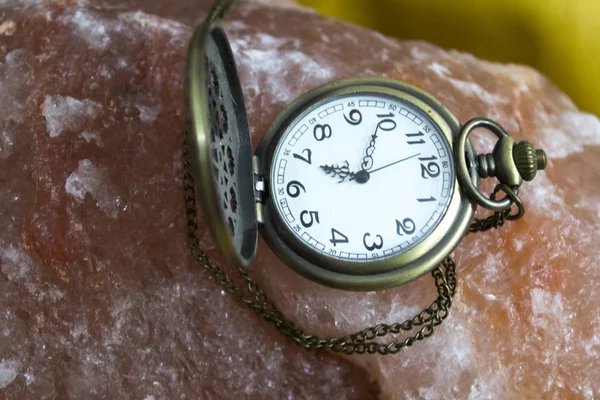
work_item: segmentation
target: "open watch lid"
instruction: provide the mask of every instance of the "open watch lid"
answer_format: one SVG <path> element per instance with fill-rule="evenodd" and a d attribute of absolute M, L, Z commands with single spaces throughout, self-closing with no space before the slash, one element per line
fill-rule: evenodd
<path fill-rule="evenodd" d="M 196 29 L 191 41 L 188 55 L 187 78 L 187 130 L 196 198 L 200 203 L 210 231 L 217 245 L 230 262 L 239 267 L 247 267 L 253 261 L 256 251 L 258 233 L 252 167 L 252 148 L 244 100 L 231 47 L 223 30 L 210 17 Z"/>

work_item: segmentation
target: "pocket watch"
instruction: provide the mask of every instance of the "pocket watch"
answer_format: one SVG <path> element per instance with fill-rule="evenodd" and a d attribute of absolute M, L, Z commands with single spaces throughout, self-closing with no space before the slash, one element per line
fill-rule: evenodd
<path fill-rule="evenodd" d="M 335 82 L 310 91 L 291 104 L 273 124 L 262 140 L 254 157 L 255 184 L 257 191 L 257 215 L 264 239 L 284 261 L 302 275 L 325 285 L 352 290 L 371 290 L 397 286 L 432 270 L 447 256 L 465 234 L 475 210 L 474 204 L 458 187 L 453 155 L 454 132 L 458 132 L 459 123 L 440 103 L 424 92 L 402 82 L 380 79 L 358 78 Z M 464 151 L 474 167 L 474 154 L 468 142 Z M 479 176 L 474 172 L 472 183 L 477 186 Z"/>
<path fill-rule="evenodd" d="M 437 308 L 447 308 L 455 287 L 454 273 L 443 275 L 438 266 L 453 267 L 449 255 L 468 232 L 500 226 L 506 219 L 520 218 L 525 210 L 517 192 L 524 179 L 531 180 L 546 164 L 545 152 L 535 149 L 526 141 L 517 144 L 500 125 L 488 119 L 477 118 L 463 125 L 444 105 L 429 94 L 406 83 L 390 79 L 358 78 L 336 81 L 309 91 L 289 105 L 271 125 L 253 155 L 245 104 L 233 54 L 224 31 L 218 23 L 233 1 L 218 2 L 209 17 L 195 32 L 190 42 L 187 75 L 187 129 L 184 147 L 184 178 L 192 251 L 236 297 L 245 298 L 220 269 L 209 262 L 195 237 L 195 198 L 199 202 L 213 238 L 228 262 L 238 267 L 256 300 L 262 300 L 265 295 L 249 278 L 246 271 L 255 257 L 259 232 L 270 247 L 285 264 L 303 276 L 324 285 L 345 290 L 375 290 L 398 286 L 433 270 L 437 285 L 446 287 L 445 300 Z M 499 138 L 493 153 L 476 155 L 468 137 L 475 128 L 486 128 Z M 479 189 L 480 179 L 493 176 L 500 182 L 492 196 L 486 197 Z M 472 224 L 478 204 L 495 212 L 490 218 Z M 338 338 L 338 350 L 360 352 L 349 338 Z M 308 346 L 297 332 L 296 341 L 308 347 L 319 347 L 317 341 Z M 496 193 L 505 192 L 505 198 L 496 200 Z M 431 329 L 444 318 L 437 315 Z M 517 207 L 517 214 L 510 215 L 514 203 Z M 269 320 L 267 311 L 258 311 Z M 263 302 L 264 310 L 273 305 Z M 286 332 L 294 337 L 294 328 Z M 383 352 L 374 344 L 373 351 Z"/>

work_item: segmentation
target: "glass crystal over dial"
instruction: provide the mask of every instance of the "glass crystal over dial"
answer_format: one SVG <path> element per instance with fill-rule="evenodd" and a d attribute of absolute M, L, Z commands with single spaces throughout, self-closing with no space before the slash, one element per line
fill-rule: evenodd
<path fill-rule="evenodd" d="M 438 225 L 446 212 L 454 189 L 455 175 L 451 149 L 444 134 L 422 109 L 407 101 L 387 94 L 362 92 L 330 97 L 317 103 L 302 113 L 285 129 L 274 152 L 270 175 L 271 196 L 281 219 L 291 234 L 313 251 L 338 260 L 362 262 L 379 260 L 404 253 L 423 241 Z"/>

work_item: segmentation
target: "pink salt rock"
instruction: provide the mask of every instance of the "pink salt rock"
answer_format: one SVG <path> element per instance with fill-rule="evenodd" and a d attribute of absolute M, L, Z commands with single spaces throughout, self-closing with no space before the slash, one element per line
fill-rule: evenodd
<path fill-rule="evenodd" d="M 5 398 L 361 398 L 592 398 L 600 396 L 600 297 L 595 291 L 600 275 L 598 226 L 600 219 L 600 123 L 596 117 L 582 113 L 562 92 L 530 68 L 488 63 L 458 52 L 447 52 L 426 43 L 397 41 L 317 14 L 289 3 L 247 2 L 236 8 L 224 25 L 236 54 L 255 146 L 275 116 L 293 99 L 319 84 L 351 76 L 378 76 L 407 81 L 435 95 L 463 121 L 479 115 L 497 120 L 519 140 L 526 138 L 547 151 L 550 161 L 548 168 L 522 190 L 527 216 L 498 230 L 468 236 L 454 253 L 459 267 L 459 287 L 450 316 L 433 336 L 394 356 L 340 356 L 326 352 L 308 352 L 286 339 L 221 288 L 191 256 L 186 246 L 181 182 L 180 145 L 184 125 L 183 80 L 187 42 L 195 25 L 205 17 L 209 1 L 61 1 L 5 3 L 0 13 L 0 186 L 0 305 L 0 391 Z M 429 275 L 404 286 L 379 292 L 355 293 L 326 288 L 301 278 L 283 265 L 262 242 L 250 273 L 290 318 L 318 335 L 343 335 L 376 323 L 402 321 L 416 313 L 436 296 Z M 489 151 L 494 140 L 484 132 L 474 138 L 479 151 Z M 213 258 L 221 260 L 204 226 L 201 239 Z"/>

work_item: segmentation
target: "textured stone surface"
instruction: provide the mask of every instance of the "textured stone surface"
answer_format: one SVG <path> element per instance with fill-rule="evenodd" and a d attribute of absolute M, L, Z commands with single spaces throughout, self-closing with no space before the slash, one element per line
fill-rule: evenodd
<path fill-rule="evenodd" d="M 179 146 L 183 127 L 182 77 L 187 43 L 194 24 L 202 19 L 208 7 L 205 1 L 99 1 L 95 2 L 51 1 L 4 2 L 0 14 L 0 249 L 0 393 L 7 398 L 325 398 L 412 398 L 593 398 L 600 395 L 600 297 L 595 291 L 600 276 L 598 231 L 600 219 L 600 123 L 596 117 L 579 113 L 570 100 L 532 69 L 486 63 L 464 54 L 444 51 L 424 43 L 400 42 L 285 4 L 253 3 L 240 6 L 225 25 L 236 55 L 249 112 L 254 145 L 286 103 L 311 88 L 334 79 L 352 76 L 386 76 L 415 84 L 439 98 L 464 121 L 477 115 L 496 119 L 519 139 L 527 137 L 548 151 L 550 167 L 522 191 L 529 211 L 525 219 L 494 232 L 469 236 L 456 251 L 461 283 L 451 315 L 433 337 L 393 357 L 362 356 L 345 359 L 326 353 L 310 353 L 298 348 L 221 290 L 193 260 L 185 246 Z M 350 293 L 324 288 L 295 275 L 261 244 L 252 273 L 292 319 L 322 335 L 338 335 L 376 323 L 404 320 L 429 303 L 436 293 L 429 277 L 383 292 Z M 491 149 L 492 136 L 483 134 L 476 138 L 477 148 Z M 202 241 L 219 259 L 206 233 Z"/>

